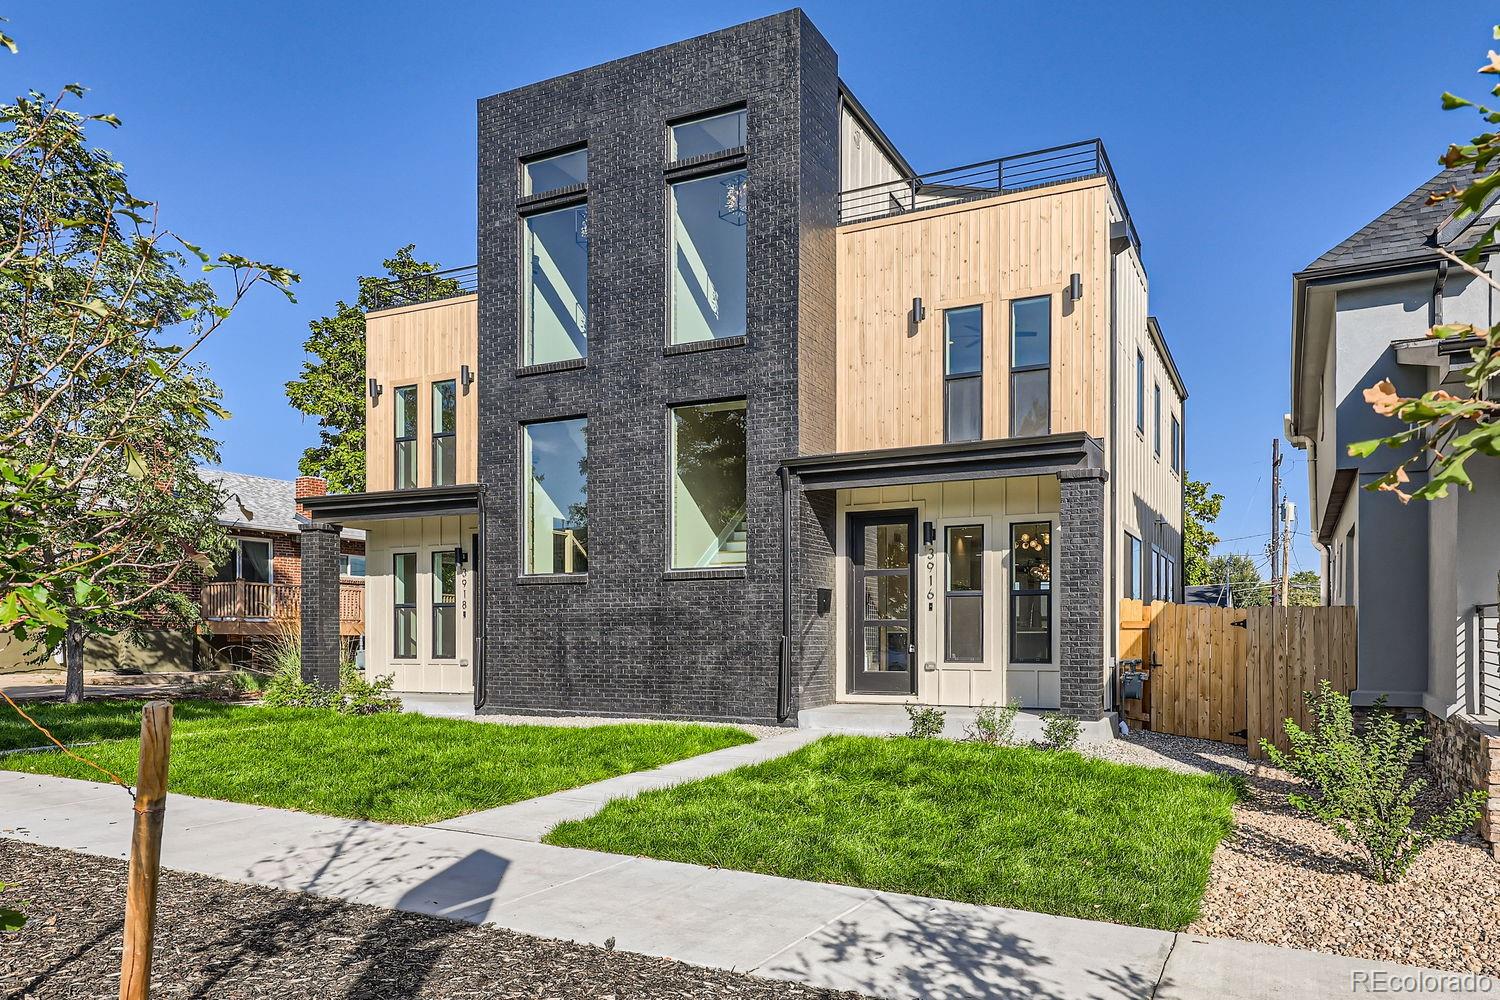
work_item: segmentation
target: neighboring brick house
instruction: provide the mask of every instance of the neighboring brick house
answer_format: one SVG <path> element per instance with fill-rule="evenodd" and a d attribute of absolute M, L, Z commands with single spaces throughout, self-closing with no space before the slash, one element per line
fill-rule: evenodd
<path fill-rule="evenodd" d="M 392 288 L 401 304 L 367 316 L 367 493 L 310 499 L 315 551 L 331 554 L 341 526 L 368 532 L 367 665 L 406 691 L 471 693 L 477 710 L 782 721 L 831 702 L 977 704 L 1013 700 L 1098 721 L 1111 709 L 1117 599 L 1180 594 L 1184 387 L 1149 308 L 1139 240 L 1101 143 L 1091 141 L 918 175 L 840 80 L 837 53 L 796 9 L 484 99 L 478 105 L 478 264 Z M 305 557 L 304 666 L 327 677 L 334 668 L 332 565 Z"/>

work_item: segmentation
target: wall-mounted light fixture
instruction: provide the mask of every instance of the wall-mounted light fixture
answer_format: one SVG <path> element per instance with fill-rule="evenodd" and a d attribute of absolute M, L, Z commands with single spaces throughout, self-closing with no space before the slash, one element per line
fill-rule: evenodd
<path fill-rule="evenodd" d="M 923 521 L 923 541 L 925 545 L 934 545 L 937 537 L 936 526 L 934 522 L 930 521 Z"/>
<path fill-rule="evenodd" d="M 464 566 L 468 561 L 468 557 L 466 552 L 461 546 L 457 546 L 453 550 L 455 566 Z"/>
<path fill-rule="evenodd" d="M 368 393 L 372 406 L 378 405 L 378 401 L 383 389 L 379 382 L 372 377 L 367 380 L 368 384 Z"/>
<path fill-rule="evenodd" d="M 469 365 L 461 365 L 460 380 L 462 387 L 463 394 L 468 395 L 472 384 L 474 380 L 474 376 Z"/>
<path fill-rule="evenodd" d="M 919 323 L 926 319 L 926 310 L 921 296 L 913 298 L 911 314 L 913 323 Z"/>
<path fill-rule="evenodd" d="M 1070 275 L 1068 290 L 1070 299 L 1075 302 L 1081 300 L 1083 293 L 1083 287 L 1080 273 L 1075 272 Z"/>

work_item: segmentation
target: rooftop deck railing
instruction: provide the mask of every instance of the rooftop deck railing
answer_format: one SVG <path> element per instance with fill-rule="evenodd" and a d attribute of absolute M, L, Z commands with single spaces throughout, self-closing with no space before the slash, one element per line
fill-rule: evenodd
<path fill-rule="evenodd" d="M 478 273 L 476 264 L 433 272 L 404 279 L 396 279 L 380 282 L 376 285 L 379 305 L 375 311 L 431 302 L 475 293 L 478 286 Z"/>
<path fill-rule="evenodd" d="M 936 171 L 841 192 L 839 204 L 841 224 L 872 219 L 1097 177 L 1105 177 L 1123 216 L 1131 242 L 1139 252 L 1140 242 L 1101 139 L 1087 140 Z"/>

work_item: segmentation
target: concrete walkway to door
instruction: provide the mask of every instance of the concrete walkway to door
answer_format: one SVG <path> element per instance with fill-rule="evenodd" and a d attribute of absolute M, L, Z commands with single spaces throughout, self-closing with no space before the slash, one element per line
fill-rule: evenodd
<path fill-rule="evenodd" d="M 175 795 L 167 803 L 163 863 L 166 867 L 244 883 L 508 928 L 528 935 L 590 943 L 714 967 L 881 997 L 1050 998 L 1054 1000 L 1210 1000 L 1346 997 L 1374 977 L 1426 976 L 1435 989 L 1423 996 L 1460 996 L 1442 989 L 1456 977 L 1424 970 L 1288 949 L 841 886 L 564 848 L 453 830 L 386 825 Z M 127 856 L 132 805 L 123 790 L 109 784 L 0 771 L 0 850 L 6 837 L 106 857 Z"/>

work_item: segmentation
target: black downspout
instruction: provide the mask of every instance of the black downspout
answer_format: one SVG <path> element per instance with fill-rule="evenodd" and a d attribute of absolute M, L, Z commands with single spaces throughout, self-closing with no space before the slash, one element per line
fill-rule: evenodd
<path fill-rule="evenodd" d="M 784 466 L 778 469 L 782 488 L 782 577 L 783 591 L 782 626 L 777 698 L 777 722 L 786 722 L 791 713 L 792 605 L 793 596 L 792 567 L 793 527 L 792 516 L 793 511 L 790 470 Z"/>
<path fill-rule="evenodd" d="M 486 538 L 485 489 L 481 483 L 477 495 L 478 511 L 478 552 L 474 553 L 471 561 L 477 570 L 474 574 L 474 596 L 475 614 L 473 632 L 473 707 L 476 712 L 486 704 L 484 668 L 485 589 L 483 575 L 489 565 Z"/>

